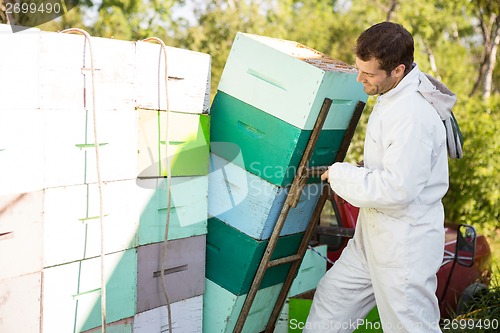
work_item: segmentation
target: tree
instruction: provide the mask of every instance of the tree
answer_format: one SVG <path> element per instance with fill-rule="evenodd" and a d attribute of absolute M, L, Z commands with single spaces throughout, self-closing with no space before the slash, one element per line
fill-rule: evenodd
<path fill-rule="evenodd" d="M 482 87 L 482 95 L 484 99 L 488 99 L 491 95 L 493 88 L 493 72 L 496 65 L 498 48 L 500 43 L 500 2 L 496 1 L 482 0 L 473 0 L 471 1 L 474 13 L 479 22 L 479 28 L 484 44 L 484 48 L 481 56 L 479 74 L 470 94 L 471 97 L 481 85 Z"/>

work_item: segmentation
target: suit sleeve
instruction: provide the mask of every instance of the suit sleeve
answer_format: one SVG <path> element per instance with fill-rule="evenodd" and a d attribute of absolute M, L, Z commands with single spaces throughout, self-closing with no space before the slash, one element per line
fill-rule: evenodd
<path fill-rule="evenodd" d="M 340 196 L 357 207 L 403 209 L 413 202 L 423 189 L 431 174 L 432 148 L 428 140 L 422 139 L 425 130 L 409 118 L 401 122 L 393 124 L 383 143 L 384 148 L 381 168 L 371 169 L 364 167 L 358 167 L 345 162 L 333 164 L 329 170 L 329 178 L 332 189 Z"/>

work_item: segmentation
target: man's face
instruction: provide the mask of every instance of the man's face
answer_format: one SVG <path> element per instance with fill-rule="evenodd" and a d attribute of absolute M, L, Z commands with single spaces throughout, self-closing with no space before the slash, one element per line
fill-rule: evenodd
<path fill-rule="evenodd" d="M 373 58 L 366 62 L 356 57 L 356 64 L 358 71 L 357 81 L 363 84 L 365 93 L 369 95 L 374 95 L 386 93 L 397 85 L 402 78 L 397 68 L 391 72 L 388 77 L 385 70 L 380 69 L 380 65 L 377 59 Z M 403 70 L 404 72 L 404 65 Z"/>

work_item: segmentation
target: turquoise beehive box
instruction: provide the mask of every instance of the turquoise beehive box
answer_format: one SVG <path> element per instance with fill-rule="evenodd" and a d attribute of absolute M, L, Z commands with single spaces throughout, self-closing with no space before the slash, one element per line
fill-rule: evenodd
<path fill-rule="evenodd" d="M 239 147 L 243 158 L 235 161 L 239 166 L 277 186 L 286 186 L 291 184 L 305 148 L 310 137 L 312 130 L 303 130 L 293 125 L 223 92 L 219 91 L 215 97 L 211 110 L 211 142 L 226 142 L 234 145 L 215 145 L 212 149 L 212 152 L 230 161 L 233 151 L 233 146 Z M 347 123 L 336 129 L 325 129 L 321 132 L 310 161 L 310 166 L 321 166 L 333 164 L 347 128 Z"/>
<path fill-rule="evenodd" d="M 237 32 L 219 84 L 218 90 L 223 92 L 276 117 L 300 129 L 312 130 L 321 107 L 325 98 L 329 98 L 333 101 L 331 109 L 325 122 L 324 129 L 345 129 L 351 118 L 356 105 L 360 101 L 366 101 L 367 97 L 361 84 L 356 81 L 357 72 L 355 68 L 299 43 L 285 40 Z"/>

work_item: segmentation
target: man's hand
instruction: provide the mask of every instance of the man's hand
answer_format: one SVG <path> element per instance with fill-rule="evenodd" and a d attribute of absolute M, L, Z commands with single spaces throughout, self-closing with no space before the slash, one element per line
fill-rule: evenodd
<path fill-rule="evenodd" d="M 329 172 L 329 167 L 328 170 L 321 175 L 321 180 L 324 181 L 326 180 L 329 184 L 328 174 Z"/>

